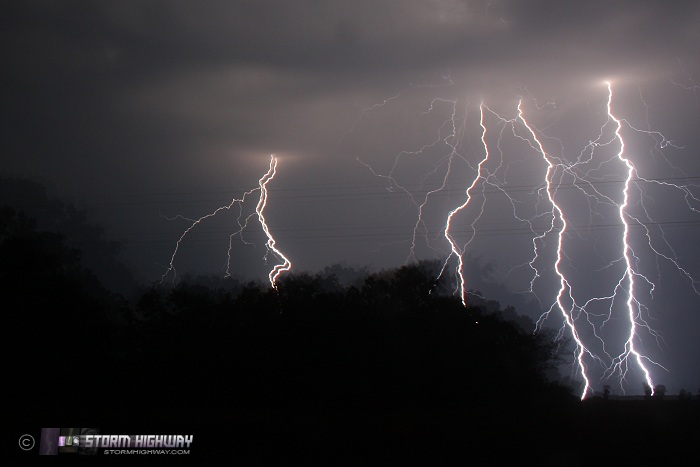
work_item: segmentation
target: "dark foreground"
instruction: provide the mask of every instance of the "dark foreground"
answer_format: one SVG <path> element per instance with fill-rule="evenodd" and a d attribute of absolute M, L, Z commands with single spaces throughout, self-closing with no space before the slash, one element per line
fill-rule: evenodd
<path fill-rule="evenodd" d="M 228 400 L 193 403 L 185 397 L 162 405 L 141 404 L 137 393 L 114 401 L 100 400 L 95 394 L 86 393 L 73 398 L 77 405 L 68 413 L 55 413 L 51 407 L 39 414 L 27 414 L 14 426 L 24 432 L 49 424 L 93 424 L 106 434 L 128 434 L 134 432 L 156 434 L 193 434 L 194 440 L 188 456 L 110 456 L 110 461 L 127 465 L 147 461 L 156 463 L 225 461 L 234 465 L 314 464 L 337 465 L 535 465 L 543 466 L 630 465 L 694 465 L 696 460 L 700 406 L 699 402 L 597 401 L 556 407 L 550 406 L 512 411 L 495 409 L 492 401 L 466 409 L 457 410 L 414 407 L 336 411 L 299 410 L 292 407 L 277 410 L 249 407 L 244 401 Z M 42 460 L 35 452 L 15 452 L 12 457 L 23 462 Z M 107 457 L 98 453 L 100 459 L 82 455 L 80 461 L 104 463 Z"/>
<path fill-rule="evenodd" d="M 66 247 L 60 235 L 36 231 L 28 219 L 8 209 L 1 211 L 0 262 L 5 356 L 6 408 L 2 419 L 10 429 L 8 454 L 17 466 L 43 460 L 36 448 L 23 451 L 17 441 L 24 434 L 38 435 L 43 427 L 96 427 L 105 435 L 194 435 L 189 456 L 77 456 L 83 461 L 130 463 L 153 461 L 160 464 L 174 462 L 257 465 L 320 463 L 326 465 L 444 464 L 489 465 L 678 465 L 697 464 L 700 403 L 696 400 L 578 401 L 570 388 L 558 382 L 556 369 L 569 352 L 546 333 L 534 334 L 518 324 L 523 318 L 491 301 L 466 307 L 435 281 L 436 272 L 419 265 L 369 275 L 351 285 L 341 285 L 334 276 L 288 275 L 276 290 L 260 284 L 211 286 L 194 283 L 143 288 L 129 301 L 108 291 L 81 265 L 79 252 Z"/>

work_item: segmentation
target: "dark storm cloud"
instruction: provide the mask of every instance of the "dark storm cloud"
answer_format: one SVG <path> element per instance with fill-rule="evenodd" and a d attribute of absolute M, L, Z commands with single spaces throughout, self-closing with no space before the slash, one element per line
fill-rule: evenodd
<path fill-rule="evenodd" d="M 674 2 L 672 9 L 661 2 L 567 2 L 549 1 L 508 2 L 466 1 L 442 1 L 266 2 L 60 2 L 24 3 L 7 7 L 5 30 L 15 56 L 25 57 L 24 63 L 34 62 L 36 72 L 43 67 L 90 74 L 110 70 L 112 76 L 122 79 L 135 75 L 231 65 L 268 67 L 281 70 L 297 69 L 309 73 L 349 73 L 354 76 L 375 74 L 379 71 L 394 73 L 434 66 L 479 66 L 484 64 L 550 58 L 583 53 L 608 61 L 631 58 L 660 58 L 670 53 L 686 59 L 698 40 L 697 23 L 699 9 L 696 2 Z"/>
<path fill-rule="evenodd" d="M 7 2 L 3 7 L 2 28 L 4 82 L 3 107 L 10 123 L 3 128 L 7 171 L 31 175 L 51 174 L 67 192 L 76 176 L 82 180 L 82 190 L 97 191 L 128 186 L 144 189 L 161 184 L 171 190 L 180 184 L 221 186 L 232 181 L 221 174 L 242 168 L 238 186 L 257 175 L 259 163 L 271 152 L 303 154 L 308 161 L 355 160 L 338 142 L 360 142 L 352 130 L 362 110 L 416 84 L 444 84 L 447 72 L 455 82 L 454 95 L 513 94 L 526 88 L 548 100 L 611 73 L 617 75 L 667 74 L 672 67 L 694 66 L 700 42 L 700 8 L 696 2 L 674 2 L 672 7 L 656 1 L 614 1 L 396 1 L 212 2 L 157 1 L 109 2 Z M 313 172 L 312 166 L 298 166 L 297 172 Z M 194 172 L 203 182 L 189 180 Z"/>
<path fill-rule="evenodd" d="M 454 59 L 468 60 L 471 67 L 492 61 L 505 61 L 529 55 L 569 53 L 579 49 L 597 49 L 600 58 L 623 52 L 634 57 L 672 53 L 676 47 L 682 56 L 684 47 L 697 38 L 698 6 L 693 2 L 675 2 L 672 9 L 658 2 L 611 2 L 598 1 L 577 3 L 550 1 L 513 2 L 405 1 L 383 2 L 309 2 L 225 2 L 208 4 L 181 2 L 119 4 L 100 7 L 96 24 L 81 28 L 88 34 L 96 28 L 107 42 L 113 41 L 134 55 L 149 58 L 138 61 L 140 65 L 168 64 L 177 67 L 179 61 L 194 64 L 235 62 L 305 70 L 362 72 L 362 66 L 371 66 L 365 72 L 372 73 L 376 68 L 395 70 L 407 67 L 458 65 Z"/>
<path fill-rule="evenodd" d="M 416 72 L 448 68 L 474 75 L 496 73 L 547 80 L 546 74 L 554 71 L 572 74 L 611 67 L 653 67 L 661 60 L 691 57 L 698 38 L 699 9 L 695 2 L 674 3 L 671 9 L 658 2 L 568 2 L 546 1 L 514 2 L 465 2 L 445 1 L 341 2 L 56 2 L 24 3 L 7 7 L 3 34 L 12 85 L 45 89 L 37 98 L 49 99 L 59 93 L 73 97 L 80 91 L 87 97 L 79 104 L 94 106 L 109 97 L 119 99 L 133 90 L 136 99 L 144 88 L 162 86 L 170 98 L 197 99 L 199 87 L 206 86 L 208 92 L 246 95 L 260 106 L 275 105 L 289 95 L 312 97 L 325 92 L 347 93 L 383 82 L 386 87 L 413 80 Z M 244 78 L 258 72 L 262 80 Z M 236 81 L 236 71 L 245 77 Z"/>
<path fill-rule="evenodd" d="M 611 60 L 662 58 L 666 54 L 686 55 L 697 40 L 698 6 L 693 2 L 674 3 L 671 9 L 658 2 L 611 2 L 598 1 L 577 3 L 550 1 L 514 2 L 397 1 L 389 2 L 225 2 L 204 5 L 192 2 L 116 4 L 96 8 L 95 24 L 80 23 L 74 26 L 88 35 L 99 34 L 107 46 L 126 53 L 140 69 L 174 68 L 232 63 L 320 73 L 350 73 L 355 76 L 385 70 L 394 73 L 426 67 L 467 65 L 474 68 L 489 63 L 507 64 L 510 60 L 563 58 L 571 54 L 595 57 L 610 64 Z"/>

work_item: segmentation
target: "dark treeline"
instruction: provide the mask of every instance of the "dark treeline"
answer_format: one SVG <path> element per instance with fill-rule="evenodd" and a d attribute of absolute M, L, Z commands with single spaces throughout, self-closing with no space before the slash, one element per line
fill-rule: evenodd
<path fill-rule="evenodd" d="M 198 455 L 217 454 L 263 463 L 270 459 L 316 459 L 329 462 L 382 463 L 384 459 L 439 463 L 460 459 L 477 464 L 581 465 L 602 459 L 646 460 L 651 446 L 667 451 L 678 444 L 690 445 L 697 439 L 698 403 L 627 405 L 603 400 L 582 405 L 555 377 L 561 348 L 548 333 L 533 334 L 517 325 L 514 310 L 501 310 L 495 302 L 466 308 L 437 283 L 430 262 L 369 275 L 345 284 L 333 274 L 289 274 L 275 290 L 261 283 L 237 284 L 203 280 L 145 287 L 130 301 L 110 291 L 81 263 L 79 251 L 68 246 L 63 235 L 39 230 L 31 218 L 11 208 L 0 208 L 0 279 L 5 333 L 8 345 L 11 387 L 7 402 L 10 413 L 27 426 L 97 426 L 109 433 L 195 433 Z M 619 438 L 635 440 L 639 447 L 609 447 Z M 591 449 L 592 442 L 609 450 L 603 453 Z"/>
<path fill-rule="evenodd" d="M 105 287 L 122 294 L 129 294 L 137 285 L 131 273 L 120 257 L 122 244 L 106 238 L 104 227 L 90 221 L 90 216 L 86 211 L 60 199 L 49 195 L 45 187 L 35 182 L 20 178 L 0 178 L 0 205 L 10 208 L 32 218 L 36 228 L 40 231 L 60 232 L 67 247 L 79 250 L 81 263 L 85 267 L 91 270 Z"/>

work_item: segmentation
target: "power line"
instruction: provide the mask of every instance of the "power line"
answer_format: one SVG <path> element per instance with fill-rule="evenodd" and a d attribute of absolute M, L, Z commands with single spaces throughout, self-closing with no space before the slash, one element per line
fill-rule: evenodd
<path fill-rule="evenodd" d="M 361 227 L 337 227 L 315 228 L 289 228 L 275 229 L 276 236 L 281 240 L 319 239 L 365 238 L 370 239 L 385 238 L 410 239 L 412 235 L 412 227 L 390 232 L 379 232 L 353 233 L 347 231 L 355 231 L 365 229 Z M 487 236 L 522 235 L 533 235 L 533 231 L 528 228 L 515 228 L 488 228 L 476 229 L 475 233 L 470 230 L 452 230 L 454 236 L 466 235 L 478 237 Z M 624 228 L 621 224 L 595 224 L 593 225 L 569 225 L 568 230 L 592 232 L 615 230 Z M 682 227 L 700 225 L 700 220 L 687 221 L 648 222 L 641 225 L 634 223 L 630 224 L 631 228 L 670 226 Z M 218 238 L 192 238 L 187 241 L 193 243 L 210 243 L 229 242 L 230 235 L 227 231 L 219 230 L 208 230 L 198 234 L 223 234 Z M 166 244 L 175 243 L 177 239 L 173 239 L 133 240 L 122 240 L 118 243 L 127 244 L 153 243 Z M 243 236 L 248 241 L 265 241 L 266 237 L 260 236 L 256 231 Z M 435 226 L 427 231 L 438 235 L 442 230 Z M 315 235 L 309 234 L 311 232 L 331 232 Z M 307 235 L 294 235 L 294 233 L 304 233 Z M 384 227 L 369 227 L 375 230 Z M 549 229 L 540 229 L 540 234 Z M 138 233 L 124 235 L 144 235 Z"/>
<path fill-rule="evenodd" d="M 369 191 L 353 191 L 345 193 L 338 193 L 339 190 L 361 190 L 363 185 L 351 184 L 353 185 L 301 185 L 284 188 L 269 188 L 271 199 L 276 194 L 292 193 L 276 200 L 308 199 L 360 200 L 386 198 L 401 198 L 411 195 L 419 198 L 433 190 L 417 184 L 402 185 L 402 188 L 396 187 L 390 190 L 387 185 L 364 185 Z M 181 206 L 206 203 L 217 203 L 241 196 L 245 191 L 225 190 L 227 191 L 204 191 L 102 194 L 89 196 L 86 201 L 97 204 L 99 208 L 114 206 L 139 206 L 177 204 Z M 488 194 L 534 193 L 545 185 L 541 184 L 520 185 L 488 185 L 477 192 Z M 562 183 L 555 185 L 557 191 L 580 190 L 587 186 L 600 187 L 624 184 L 624 180 L 600 180 L 586 183 Z M 170 197 L 183 195 L 223 195 L 220 197 L 214 198 L 179 200 L 172 199 L 124 201 L 118 200 L 110 202 L 96 200 L 114 197 Z M 672 177 L 637 179 L 632 181 L 637 183 L 654 182 L 685 182 L 684 187 L 691 186 L 700 188 L 688 181 L 700 181 L 700 175 L 690 177 Z M 430 194 L 431 198 L 441 198 L 465 195 L 465 188 L 447 188 Z M 52 206 L 44 204 L 25 204 L 16 206 L 20 208 L 37 208 Z M 304 193 L 321 190 L 329 193 Z"/>

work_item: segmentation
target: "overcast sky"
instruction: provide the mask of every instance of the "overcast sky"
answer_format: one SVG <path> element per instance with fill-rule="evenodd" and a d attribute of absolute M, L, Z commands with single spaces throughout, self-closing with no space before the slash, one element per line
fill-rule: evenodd
<path fill-rule="evenodd" d="M 154 281 L 165 272 L 176 241 L 189 223 L 168 216 L 201 217 L 256 186 L 274 153 L 280 160 L 264 214 L 279 247 L 299 270 L 314 271 L 339 261 L 358 266 L 393 267 L 410 260 L 413 232 L 424 195 L 448 180 L 444 190 L 428 200 L 414 250 L 417 258 L 445 258 L 451 249 L 443 236 L 446 214 L 461 204 L 482 155 L 479 103 L 487 105 L 484 122 L 494 149 L 501 130 L 504 167 L 488 166 L 522 209 L 515 214 L 532 218 L 543 212 L 534 195 L 546 168 L 540 155 L 515 137 L 504 120 L 516 118 L 518 101 L 552 154 L 573 163 L 606 122 L 607 79 L 614 85 L 613 112 L 630 123 L 624 135 L 641 177 L 689 185 L 700 178 L 700 4 L 696 1 L 411 1 L 168 1 L 4 2 L 0 9 L 3 78 L 2 175 L 42 180 L 53 193 L 90 208 L 114 238 L 123 242 L 127 259 L 141 280 Z M 654 369 L 657 380 L 676 390 L 700 388 L 700 300 L 687 276 L 663 258 L 652 256 L 638 263 L 659 285 L 649 303 L 650 321 L 666 341 L 644 336 L 645 350 L 670 371 Z M 620 257 L 615 211 L 572 189 L 561 189 L 560 199 L 578 232 L 569 236 L 569 267 L 581 301 L 609 292 L 620 273 L 604 266 Z M 493 192 L 468 253 L 494 265 L 495 278 L 517 292 L 528 289 L 533 271 L 524 266 L 532 256 L 532 234 L 512 216 L 513 203 Z M 683 191 L 656 184 L 639 185 L 651 218 L 666 228 L 649 234 L 663 255 L 675 257 L 688 274 L 700 278 L 698 215 L 688 208 Z M 183 242 L 175 264 L 179 273 L 223 273 L 235 216 L 227 215 L 198 226 Z M 263 232 L 253 224 L 244 238 L 250 245 L 235 241 L 230 272 L 244 276 L 263 274 L 273 263 L 265 264 Z M 621 203 L 619 187 L 625 168 L 592 164 L 584 168 L 611 198 Z M 533 314 L 546 310 L 556 291 L 551 252 L 542 256 L 543 277 L 535 287 L 541 306 Z M 464 212 L 455 228 L 466 235 L 476 212 Z M 613 319 L 604 332 L 611 340 L 625 332 Z M 639 392 L 639 375 L 633 374 L 628 388 Z M 654 252 L 639 244 L 640 258 Z M 452 155 L 451 175 L 444 178 Z"/>

